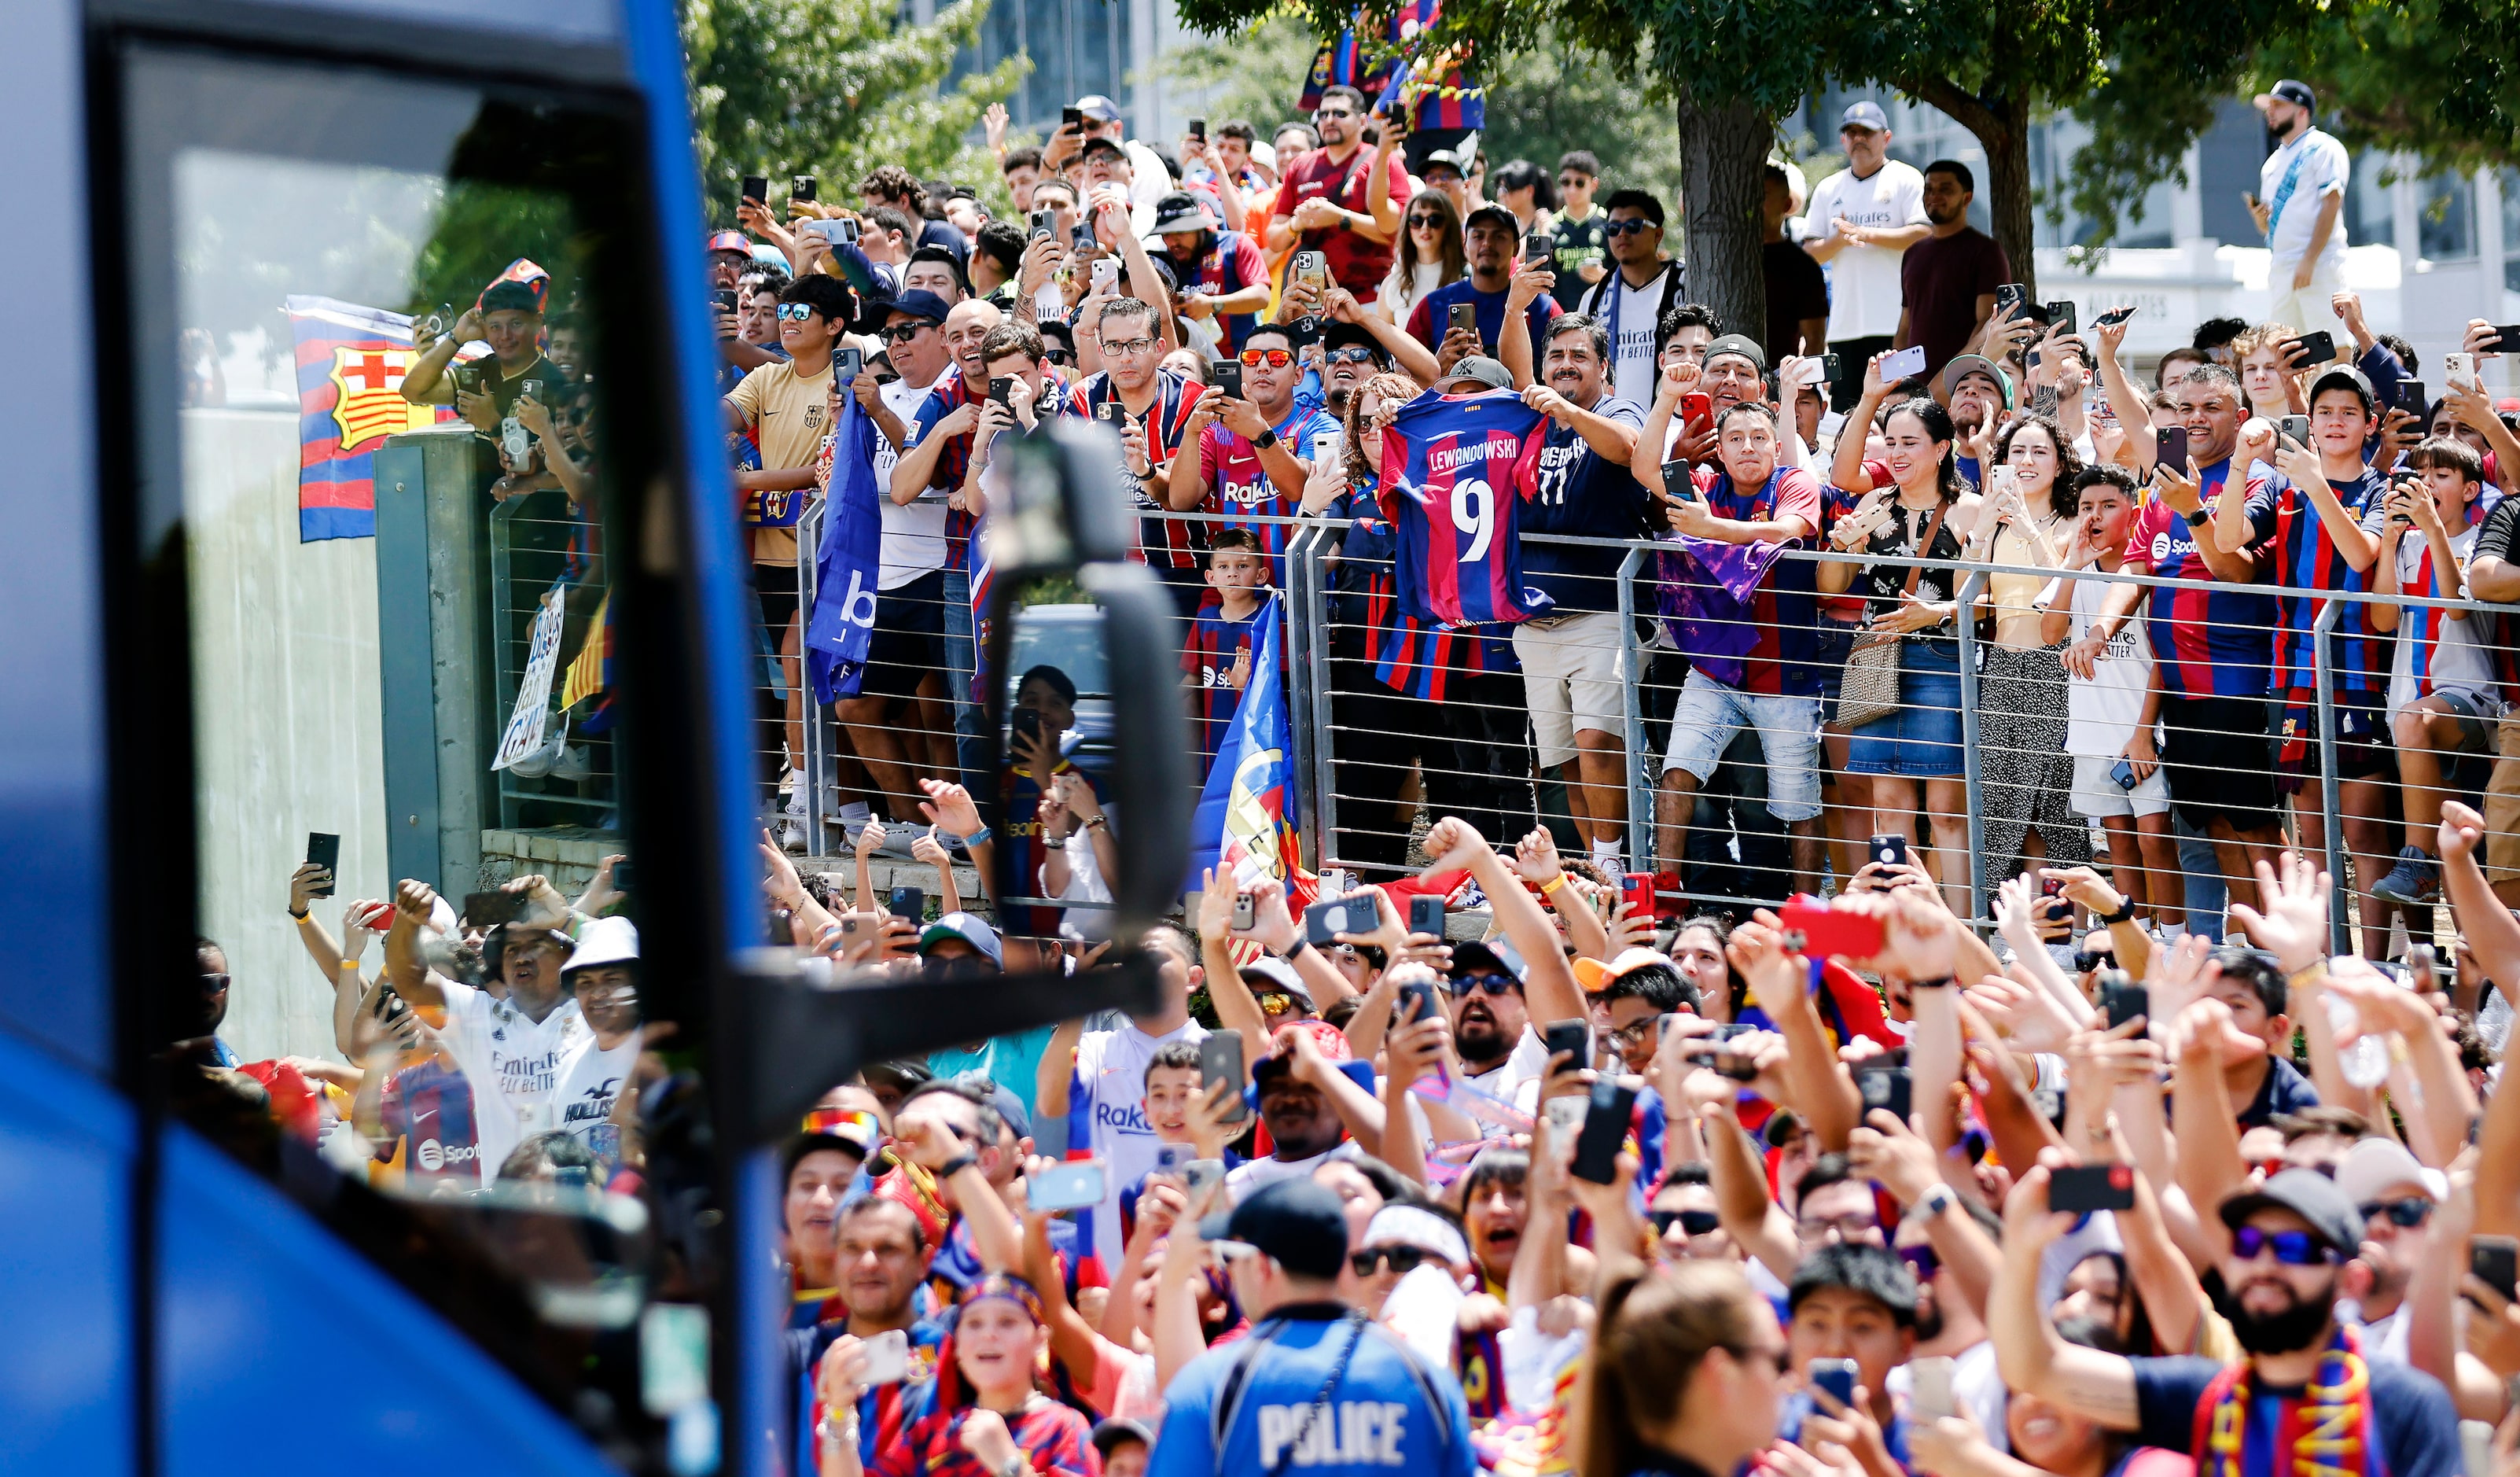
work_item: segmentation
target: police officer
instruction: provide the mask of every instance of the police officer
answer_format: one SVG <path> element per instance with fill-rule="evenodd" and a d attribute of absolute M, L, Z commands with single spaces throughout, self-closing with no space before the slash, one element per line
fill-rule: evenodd
<path fill-rule="evenodd" d="M 1338 1301 L 1333 1288 L 1347 1253 L 1346 1223 L 1337 1195 L 1307 1177 L 1271 1183 L 1197 1228 L 1227 1264 L 1239 1304 L 1258 1321 L 1248 1338 L 1202 1356 L 1176 1376 L 1147 1477 L 1286 1477 L 1295 1472 L 1344 1477 L 1404 1472 L 1413 1477 L 1475 1477 L 1463 1393 L 1449 1373 L 1436 1370 L 1383 1328 Z"/>

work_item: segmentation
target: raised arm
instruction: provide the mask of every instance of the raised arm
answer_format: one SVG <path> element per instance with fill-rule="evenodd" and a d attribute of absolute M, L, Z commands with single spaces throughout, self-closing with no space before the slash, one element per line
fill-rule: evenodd
<path fill-rule="evenodd" d="M 1531 1020 L 1589 1019 L 1589 1008 L 1547 915 L 1506 862 L 1466 821 L 1447 815 L 1433 823 L 1420 846 L 1432 859 L 1428 875 L 1466 867 L 1487 895 L 1497 924 L 1526 962 L 1525 996 Z"/>
<path fill-rule="evenodd" d="M 2005 1204 L 2005 1236 L 1986 1317 L 2004 1385 L 2034 1394 L 2111 1430 L 2135 1430 L 2139 1421 L 2134 1366 L 2126 1358 L 2066 1343 L 2057 1333 L 2037 1299 L 2042 1253 L 2072 1222 L 2073 1218 L 2048 1209 L 2049 1171 L 2067 1162 L 2062 1152 L 2050 1150 L 2019 1177 Z"/>

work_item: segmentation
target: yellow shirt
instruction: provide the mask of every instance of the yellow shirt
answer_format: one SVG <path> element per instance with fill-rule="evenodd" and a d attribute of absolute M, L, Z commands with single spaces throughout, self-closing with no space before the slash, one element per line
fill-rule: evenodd
<path fill-rule="evenodd" d="M 762 469 L 772 471 L 811 467 L 817 458 L 827 420 L 832 372 L 828 363 L 820 375 L 798 376 L 790 362 L 779 361 L 752 370 L 727 397 L 756 431 Z M 793 566 L 797 559 L 797 538 L 792 528 L 757 528 L 752 531 L 752 562 L 763 565 Z"/>

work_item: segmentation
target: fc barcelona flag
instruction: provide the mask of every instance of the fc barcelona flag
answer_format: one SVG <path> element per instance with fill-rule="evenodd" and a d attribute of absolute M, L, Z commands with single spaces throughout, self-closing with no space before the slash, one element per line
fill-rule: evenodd
<path fill-rule="evenodd" d="M 293 336 L 300 404 L 300 541 L 374 536 L 374 453 L 387 436 L 437 424 L 442 407 L 407 402 L 400 393 L 403 379 L 415 357 L 408 316 L 322 298 L 292 296 L 284 300 Z"/>
<path fill-rule="evenodd" d="M 1283 678 L 1281 630 L 1282 620 L 1276 596 L 1253 619 L 1259 630 L 1250 678 L 1213 762 L 1193 816 L 1191 887 L 1207 867 L 1230 868 L 1244 889 L 1264 878 L 1276 878 L 1285 885 L 1290 908 L 1299 911 L 1312 901 L 1318 879 L 1301 868 L 1294 822 L 1297 811 L 1297 769 Z"/>

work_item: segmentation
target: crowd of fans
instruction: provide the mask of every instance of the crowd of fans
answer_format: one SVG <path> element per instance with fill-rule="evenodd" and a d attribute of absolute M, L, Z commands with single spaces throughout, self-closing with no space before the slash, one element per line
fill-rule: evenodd
<path fill-rule="evenodd" d="M 1141 514 L 1142 556 L 1176 596 L 1200 751 L 1216 753 L 1305 520 L 1341 531 L 1328 628 L 1341 847 L 1376 926 L 1324 927 L 1300 880 L 1206 874 L 1180 921 L 1149 933 L 1160 1005 L 887 1063 L 831 1088 L 783 1154 L 792 1459 L 825 1477 L 1353 1470 L 1988 1477 L 2520 1470 L 2509 1382 L 2519 1371 L 2520 1110 L 2496 1091 L 2520 964 L 2520 745 L 2497 603 L 2520 603 L 2520 445 L 2476 370 L 2507 344 L 2481 319 L 2435 383 L 2325 272 L 2347 165 L 2289 82 L 2260 101 L 2280 139 L 2264 207 L 2294 321 L 2209 323 L 2142 379 L 2123 351 L 2131 314 L 2027 301 L 1968 211 L 1966 165 L 1898 163 L 1877 106 L 1846 110 L 1843 174 L 1770 173 L 1767 323 L 1730 326 L 1689 298 L 1659 201 L 1575 152 L 1555 171 L 1438 150 L 1411 168 L 1398 119 L 1343 86 L 1267 140 L 1238 120 L 1156 146 L 1090 97 L 1043 149 L 1000 147 L 1015 219 L 887 165 L 858 183 L 861 206 L 751 196 L 709 253 L 765 654 L 785 662 L 764 712 L 764 888 L 778 939 L 835 967 L 960 975 L 1095 970 L 1113 944 L 1078 923 L 1119 864 L 1095 782 L 1065 762 L 1080 694 L 1056 667 L 1008 673 L 1037 808 L 990 832 L 965 785 L 980 731 L 972 610 L 998 443 L 1062 414 L 1112 426 Z M 243 1069 L 336 1161 L 432 1194 L 554 1177 L 636 1193 L 646 1167 L 639 954 L 612 861 L 575 900 L 531 876 L 454 907 L 418 881 L 321 920 L 322 868 L 292 878 L 288 911 L 333 994 L 340 1064 L 296 1058 Z M 832 772 L 804 774 L 799 511 L 847 476 L 858 448 L 883 495 L 873 642 Z M 1630 688 L 1660 690 L 1655 814 L 1628 814 Z M 1082 904 L 1037 929 L 994 890 L 993 847 L 1034 846 L 1039 896 Z M 878 899 L 869 860 L 895 851 L 936 870 L 934 920 Z M 2345 920 L 2318 866 L 2331 786 L 2357 876 Z M 834 839 L 857 854 L 853 887 L 790 860 Z M 1773 844 L 1773 875 L 1724 887 L 1707 845 L 1744 866 Z M 2333 774 L 2311 647 L 2327 622 Z M 1618 581 L 1653 631 L 1632 670 Z M 2460 1452 L 2461 1419 L 2506 1422 L 2492 1451 Z M 813 784 L 840 835 L 803 835 Z M 1478 927 L 1412 927 L 1431 900 Z M 1967 835 L 1972 742 L 1985 845 Z M 1620 540 L 1659 544 L 1633 577 Z"/>

